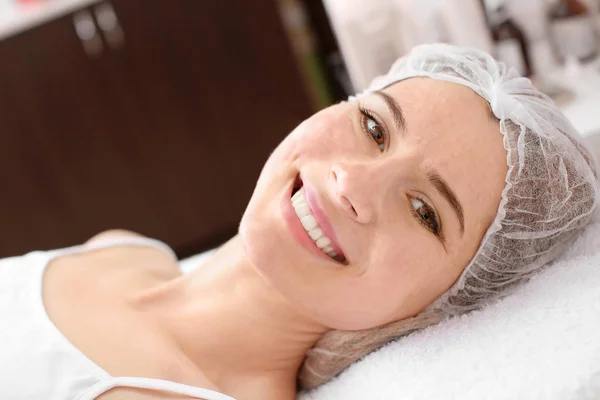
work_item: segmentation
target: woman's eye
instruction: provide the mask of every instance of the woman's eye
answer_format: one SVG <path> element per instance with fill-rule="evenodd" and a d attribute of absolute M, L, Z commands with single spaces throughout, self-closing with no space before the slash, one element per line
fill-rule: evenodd
<path fill-rule="evenodd" d="M 417 198 L 414 198 L 410 200 L 415 216 L 422 224 L 433 232 L 436 236 L 440 236 L 440 223 L 437 215 L 433 209 L 423 201 Z"/>
<path fill-rule="evenodd" d="M 361 122 L 363 129 L 368 136 L 378 145 L 379 149 L 383 152 L 386 146 L 386 133 L 384 129 L 375 118 L 369 111 L 361 107 L 360 111 L 362 115 Z"/>

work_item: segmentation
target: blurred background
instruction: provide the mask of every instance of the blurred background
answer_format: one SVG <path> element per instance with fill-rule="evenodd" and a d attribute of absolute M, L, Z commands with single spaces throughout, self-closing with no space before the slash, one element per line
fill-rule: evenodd
<path fill-rule="evenodd" d="M 104 229 L 125 228 L 168 242 L 182 258 L 210 248 L 233 236 L 261 169 L 270 152 L 296 125 L 315 112 L 366 88 L 373 77 L 386 72 L 395 60 L 420 43 L 445 42 L 480 48 L 491 53 L 528 77 L 554 99 L 587 139 L 600 149 L 600 117 L 600 0 L 109 0 L 0 0 L 0 223 L 0 257 L 78 244 Z"/>

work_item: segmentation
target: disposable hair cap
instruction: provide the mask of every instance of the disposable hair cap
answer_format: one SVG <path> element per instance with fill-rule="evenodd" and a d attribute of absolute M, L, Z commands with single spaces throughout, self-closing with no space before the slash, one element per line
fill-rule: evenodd
<path fill-rule="evenodd" d="M 464 85 L 483 97 L 490 105 L 494 115 L 498 118 L 507 155 L 508 171 L 497 216 L 487 231 L 476 253 L 456 283 L 429 308 L 442 310 L 445 314 L 454 315 L 478 308 L 503 296 L 564 250 L 573 234 L 587 223 L 597 203 L 599 185 L 596 162 L 592 154 L 583 144 L 575 129 L 550 98 L 535 88 L 529 79 L 519 76 L 517 72 L 482 51 L 442 44 L 416 46 L 407 56 L 395 61 L 388 74 L 375 79 L 367 91 L 356 96 L 361 97 L 405 79 L 413 77 L 428 77 Z"/>

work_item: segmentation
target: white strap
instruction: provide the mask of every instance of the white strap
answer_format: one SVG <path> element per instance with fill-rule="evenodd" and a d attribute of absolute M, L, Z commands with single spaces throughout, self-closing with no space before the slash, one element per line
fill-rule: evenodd
<path fill-rule="evenodd" d="M 158 240 L 145 237 L 132 237 L 124 236 L 122 237 L 116 237 L 108 238 L 93 242 L 89 244 L 85 244 L 57 250 L 53 251 L 55 252 L 54 257 L 65 255 L 84 253 L 90 251 L 122 246 L 129 246 L 152 247 L 164 251 L 176 261 L 179 261 L 173 250 L 167 245 L 165 243 Z"/>
<path fill-rule="evenodd" d="M 73 400 L 93 400 L 98 396 L 116 387 L 128 387 L 144 389 L 149 389 L 157 391 L 164 391 L 189 396 L 200 399 L 207 400 L 235 400 L 234 398 L 215 391 L 168 381 L 159 379 L 144 378 L 138 377 L 117 377 L 102 381 L 94 385 Z"/>

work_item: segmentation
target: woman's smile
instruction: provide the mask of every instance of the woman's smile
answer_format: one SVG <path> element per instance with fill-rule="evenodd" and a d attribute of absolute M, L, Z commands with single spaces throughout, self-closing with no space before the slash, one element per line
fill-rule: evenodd
<path fill-rule="evenodd" d="M 287 193 L 282 202 L 283 215 L 289 230 L 301 245 L 314 254 L 332 261 L 333 260 L 339 263 L 347 264 L 347 260 L 335 235 L 331 224 L 324 211 L 318 204 L 316 189 L 308 181 L 304 182 L 298 177 Z"/>

